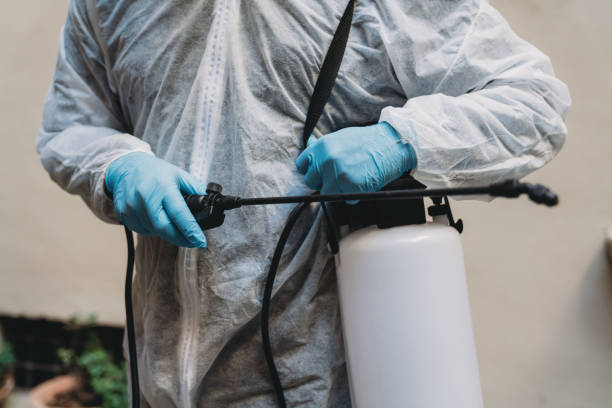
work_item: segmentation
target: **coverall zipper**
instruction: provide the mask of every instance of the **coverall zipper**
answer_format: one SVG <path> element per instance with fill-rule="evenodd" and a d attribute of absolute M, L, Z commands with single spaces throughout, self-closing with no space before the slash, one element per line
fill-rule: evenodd
<path fill-rule="evenodd" d="M 228 17 L 233 0 L 225 0 L 216 2 L 213 14 L 213 22 L 206 43 L 206 51 L 203 58 L 203 72 L 197 79 L 203 87 L 201 98 L 201 128 L 199 134 L 195 135 L 194 148 L 191 160 L 191 173 L 203 180 L 208 177 L 208 160 L 210 152 L 214 145 L 211 140 L 215 135 L 221 107 L 222 91 L 221 87 L 225 73 L 226 47 L 226 30 Z M 198 281 L 198 249 L 181 249 L 179 253 L 182 257 L 181 269 L 179 274 L 181 293 L 183 299 L 182 356 L 180 363 L 180 402 L 182 407 L 191 408 L 194 403 L 191 397 L 191 391 L 197 387 L 195 375 L 196 371 L 195 363 L 197 359 L 192 356 L 198 343 L 200 307 Z M 205 150 L 206 154 L 202 155 Z"/>

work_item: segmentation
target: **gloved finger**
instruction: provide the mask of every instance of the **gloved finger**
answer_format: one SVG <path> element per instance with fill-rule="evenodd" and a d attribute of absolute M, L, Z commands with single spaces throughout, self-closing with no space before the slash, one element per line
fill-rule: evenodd
<path fill-rule="evenodd" d="M 357 187 L 350 183 L 343 183 L 341 180 L 338 184 L 338 190 L 343 192 L 344 193 L 354 193 L 361 192 L 363 191 L 358 188 Z M 347 200 L 346 203 L 350 205 L 355 205 L 359 203 L 359 200 Z"/>
<path fill-rule="evenodd" d="M 304 181 L 307 186 L 313 190 L 317 191 L 321 189 L 322 184 L 322 180 L 321 176 L 319 172 L 315 166 L 310 166 L 309 170 L 306 173 L 304 177 Z"/>
<path fill-rule="evenodd" d="M 144 225 L 142 223 L 137 217 L 128 217 L 127 219 L 121 220 L 122 224 L 132 231 L 145 236 L 149 236 L 153 235 L 152 231 Z"/>
<path fill-rule="evenodd" d="M 310 147 L 316 143 L 317 143 L 319 139 L 315 136 L 312 133 L 307 141 L 307 143 L 306 148 Z"/>
<path fill-rule="evenodd" d="M 165 240 L 177 246 L 191 248 L 197 246 L 184 237 L 180 230 L 174 225 L 168 216 L 164 208 L 161 208 L 157 214 L 151 215 L 151 223 L 155 230 L 155 233 Z"/>
<path fill-rule="evenodd" d="M 169 218 L 187 240 L 188 240 L 195 246 L 202 248 L 206 248 L 206 239 L 203 232 L 190 211 L 180 193 L 177 191 L 164 196 L 163 205 Z"/>
<path fill-rule="evenodd" d="M 338 179 L 335 177 L 330 177 L 323 180 L 323 187 L 320 194 L 338 194 L 355 193 L 360 191 L 354 188 L 348 188 L 340 183 L 338 183 Z M 359 200 L 347 200 L 346 203 L 352 205 L 359 203 Z"/>
<path fill-rule="evenodd" d="M 199 180 L 188 172 L 181 170 L 178 175 L 178 185 L 181 192 L 187 194 L 191 194 L 206 195 L 206 186 Z"/>
<path fill-rule="evenodd" d="M 310 150 L 311 149 L 306 149 L 300 154 L 296 160 L 296 166 L 298 171 L 302 174 L 306 174 L 311 162 L 311 158 L 312 156 Z"/>
<path fill-rule="evenodd" d="M 161 200 L 156 198 L 151 192 L 154 187 L 149 184 L 139 186 L 131 195 L 127 202 L 131 204 L 132 207 L 130 211 L 131 217 L 137 221 L 144 228 L 149 231 L 149 235 L 158 234 L 151 221 L 154 215 L 158 213 L 162 208 Z"/>
<path fill-rule="evenodd" d="M 125 196 L 125 192 L 119 189 L 113 197 L 115 213 L 120 222 L 131 230 L 142 235 L 148 236 L 152 234 L 149 228 L 146 227 L 146 224 L 143 224 L 137 215 L 132 213 L 132 212 L 128 206 Z"/>
<path fill-rule="evenodd" d="M 296 166 L 298 170 L 301 174 L 305 174 L 308 170 L 309 166 L 312 164 L 313 154 L 312 152 L 315 145 L 319 140 L 313 135 L 308 138 L 306 149 L 300 154 L 296 160 Z"/>
<path fill-rule="evenodd" d="M 313 156 L 312 151 L 313 147 L 318 140 L 314 135 L 310 135 L 305 150 L 300 154 L 296 160 L 296 166 L 298 170 L 301 174 L 305 174 L 308 170 L 308 168 L 312 161 Z"/>
<path fill-rule="evenodd" d="M 320 189 L 321 195 L 344 193 L 338 184 L 335 177 L 328 175 L 322 178 L 322 184 Z"/>

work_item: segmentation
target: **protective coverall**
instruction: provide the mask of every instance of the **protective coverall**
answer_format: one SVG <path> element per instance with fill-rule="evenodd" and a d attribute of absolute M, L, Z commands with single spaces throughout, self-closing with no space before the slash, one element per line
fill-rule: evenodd
<path fill-rule="evenodd" d="M 62 188 L 81 197 L 101 220 L 117 223 L 112 201 L 104 191 L 104 172 L 112 160 L 131 151 L 150 152 L 186 170 L 203 181 L 221 182 L 226 193 L 252 197 L 309 193 L 294 163 L 301 150 L 301 131 L 321 63 L 347 1 L 277 0 L 153 0 L 145 2 L 122 0 L 73 0 L 61 36 L 56 72 L 48 95 L 37 145 L 45 169 Z M 419 162 L 412 176 L 429 187 L 477 185 L 523 176 L 547 163 L 561 148 L 567 131 L 563 120 L 571 102 L 566 86 L 555 77 L 547 56 L 514 34 L 501 16 L 484 0 L 358 0 L 347 49 L 332 96 L 315 132 L 317 137 L 345 127 L 386 121 L 414 148 Z M 207 250 L 177 248 L 155 236 L 138 238 L 134 294 L 140 385 L 147 407 L 270 407 L 276 404 L 262 353 L 258 325 L 262 286 L 272 251 L 291 205 L 248 207 L 233 211 L 222 227 L 207 232 Z M 271 313 L 271 334 L 276 361 L 290 406 L 350 407 L 333 261 L 326 247 L 325 230 L 320 210 L 315 206 L 302 218 L 287 245 L 277 280 Z"/>

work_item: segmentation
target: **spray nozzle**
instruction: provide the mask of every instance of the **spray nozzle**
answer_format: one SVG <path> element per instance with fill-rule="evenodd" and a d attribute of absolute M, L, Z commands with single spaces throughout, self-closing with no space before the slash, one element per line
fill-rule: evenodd
<path fill-rule="evenodd" d="M 538 184 L 527 184 L 528 188 L 528 195 L 531 200 L 537 203 L 542 204 L 549 206 L 553 206 L 557 205 L 559 201 L 558 196 L 546 187 L 542 185 Z"/>
<path fill-rule="evenodd" d="M 517 197 L 523 194 L 527 194 L 532 201 L 538 204 L 542 204 L 551 207 L 557 205 L 559 201 L 558 196 L 545 186 L 540 184 L 525 183 L 521 183 L 516 180 L 509 180 L 491 185 L 489 195 L 494 196 L 513 198 Z"/>
<path fill-rule="evenodd" d="M 222 185 L 212 182 L 207 184 L 206 195 L 201 195 L 193 194 L 184 196 L 185 202 L 203 230 L 215 228 L 223 224 L 225 217 L 225 210 L 236 208 L 240 206 L 239 197 L 227 196 L 222 195 Z"/>

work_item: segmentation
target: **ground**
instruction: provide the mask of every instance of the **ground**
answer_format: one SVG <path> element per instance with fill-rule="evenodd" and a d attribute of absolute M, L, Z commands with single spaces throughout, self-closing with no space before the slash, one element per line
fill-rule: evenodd
<path fill-rule="evenodd" d="M 3 408 L 30 408 L 31 406 L 29 403 L 29 390 L 19 389 L 15 389 L 11 394 L 5 404 Z"/>

